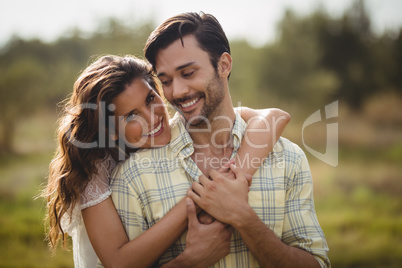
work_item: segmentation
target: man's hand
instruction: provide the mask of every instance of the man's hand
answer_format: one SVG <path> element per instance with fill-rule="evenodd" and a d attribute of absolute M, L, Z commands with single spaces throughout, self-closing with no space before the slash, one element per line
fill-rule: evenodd
<path fill-rule="evenodd" d="M 231 165 L 235 165 L 236 159 L 234 158 L 230 160 L 222 163 L 220 168 L 216 170 L 226 176 L 226 178 L 231 179 L 236 179 L 236 176 L 234 172 L 232 171 L 230 167 Z M 245 173 L 244 176 L 246 177 L 248 184 L 249 188 L 251 186 L 252 182 L 252 175 Z"/>
<path fill-rule="evenodd" d="M 207 225 L 205 224 L 210 224 L 215 221 L 215 219 L 207 213 L 206 212 L 202 210 L 199 214 L 198 212 L 198 221 L 202 224 Z"/>
<path fill-rule="evenodd" d="M 218 221 L 214 221 L 209 224 L 203 224 L 199 222 L 196 211 L 196 207 L 193 201 L 189 198 L 187 198 L 188 225 L 188 229 L 186 241 L 186 248 L 182 254 L 172 261 L 162 267 L 206 267 L 215 263 L 228 254 L 230 251 L 231 236 L 234 230 L 233 228 Z"/>
<path fill-rule="evenodd" d="M 236 179 L 233 180 L 229 179 L 223 174 L 213 169 L 210 173 L 211 180 L 204 176 L 200 176 L 199 181 L 201 183 L 194 182 L 188 192 L 188 196 L 199 206 L 214 218 L 222 222 L 233 225 L 239 216 L 240 218 L 239 212 L 245 208 L 249 208 L 248 199 L 249 183 L 244 173 L 238 168 L 233 165 L 230 165 L 230 169 L 235 175 Z"/>

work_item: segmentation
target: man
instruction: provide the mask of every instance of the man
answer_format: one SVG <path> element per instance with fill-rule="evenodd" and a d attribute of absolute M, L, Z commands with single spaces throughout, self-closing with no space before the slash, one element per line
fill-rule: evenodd
<path fill-rule="evenodd" d="M 232 181 L 215 170 L 216 160 L 234 158 L 247 125 L 233 109 L 228 84 L 232 66 L 229 43 L 218 21 L 212 16 L 207 14 L 185 13 L 166 20 L 151 34 L 144 49 L 146 57 L 153 67 L 162 84 L 165 97 L 180 113 L 184 121 L 179 117 L 172 126 L 172 141 L 165 147 L 157 150 L 140 152 L 135 156 L 138 161 L 127 161 L 114 174 L 112 183 L 113 199 L 130 239 L 134 238 L 143 231 L 140 226 L 151 225 L 159 219 L 186 194 L 186 186 L 192 183 L 192 190 L 188 191 L 188 207 L 193 216 L 194 202 L 220 222 L 235 230 L 231 238 L 230 253 L 222 251 L 211 257 L 211 253 L 205 246 L 206 237 L 220 237 L 225 234 L 212 233 L 208 236 L 208 231 L 197 237 L 197 223 L 190 219 L 186 245 L 186 233 L 162 256 L 161 263 L 169 262 L 170 266 L 195 266 L 196 262 L 203 260 L 203 265 L 213 265 L 217 267 L 326 267 L 330 265 L 327 256 L 328 248 L 315 214 L 312 193 L 312 181 L 306 157 L 299 147 L 285 139 L 281 138 L 254 177 L 249 191 L 243 175 Z M 138 159 L 156 159 L 163 158 L 163 164 L 154 165 L 150 168 L 141 167 Z M 163 177 L 168 186 L 149 183 L 153 177 Z M 143 209 L 128 215 L 127 207 L 137 206 Z M 240 174 L 238 168 L 231 167 L 236 175 Z M 133 184 L 141 185 L 133 190 Z M 195 253 L 199 260 L 191 258 Z M 211 258 L 209 262 L 202 259 Z"/>

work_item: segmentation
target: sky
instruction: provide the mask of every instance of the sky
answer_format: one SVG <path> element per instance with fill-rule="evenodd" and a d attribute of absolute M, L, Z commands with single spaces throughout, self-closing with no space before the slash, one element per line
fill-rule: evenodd
<path fill-rule="evenodd" d="M 286 8 L 289 8 L 302 15 L 308 15 L 320 5 L 331 16 L 338 17 L 353 4 L 353 0 L 249 0 L 245 1 L 237 0 L 202 0 L 198 1 L 180 0 L 72 0 L 65 1 L 55 0 L 0 0 L 0 46 L 4 45 L 13 35 L 17 35 L 25 39 L 38 38 L 48 42 L 54 41 L 73 28 L 77 27 L 85 32 L 91 32 L 97 29 L 101 20 L 110 17 L 121 19 L 129 25 L 151 20 L 158 24 L 171 16 L 188 11 L 201 11 L 213 14 L 221 23 L 229 39 L 244 38 L 257 47 L 273 40 L 275 36 L 277 22 L 281 19 Z M 387 29 L 399 29 L 402 25 L 402 0 L 365 0 L 366 6 L 370 15 L 375 32 L 380 33 Z M 254 30 L 249 30 L 252 25 Z"/>

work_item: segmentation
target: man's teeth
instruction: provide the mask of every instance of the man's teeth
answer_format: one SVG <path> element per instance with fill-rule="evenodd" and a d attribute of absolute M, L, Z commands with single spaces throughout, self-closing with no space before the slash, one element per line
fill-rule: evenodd
<path fill-rule="evenodd" d="M 195 99 L 189 102 L 182 104 L 180 105 L 184 108 L 188 107 L 196 103 L 199 99 L 198 97 L 197 99 Z"/>
<path fill-rule="evenodd" d="M 146 134 L 145 135 L 149 136 L 154 134 L 158 132 L 162 127 L 162 121 L 161 121 L 157 128 L 156 128 L 152 131 Z"/>

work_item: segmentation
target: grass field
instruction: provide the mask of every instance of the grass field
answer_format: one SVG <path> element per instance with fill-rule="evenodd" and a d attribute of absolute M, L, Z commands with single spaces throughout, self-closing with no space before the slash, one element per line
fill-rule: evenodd
<path fill-rule="evenodd" d="M 0 212 L 0 267 L 73 267 L 72 251 L 59 250 L 56 255 L 52 256 L 45 241 L 43 220 L 45 213 L 45 204 L 43 199 L 35 199 L 45 182 L 49 163 L 53 154 L 54 144 L 54 124 L 56 117 L 50 113 L 44 113 L 20 122 L 14 144 L 17 153 L 13 155 L 1 156 L 0 161 Z"/>
<path fill-rule="evenodd" d="M 402 267 L 402 168 L 400 164 L 402 159 L 402 143 L 396 138 L 388 145 L 377 147 L 360 145 L 353 147 L 343 138 L 345 145 L 340 147 L 338 167 L 330 167 L 308 154 L 313 175 L 316 211 L 330 248 L 329 256 L 333 267 Z M 42 199 L 34 199 L 45 181 L 48 165 L 52 156 L 54 147 L 54 128 L 55 116 L 50 113 L 44 113 L 22 121 L 18 130 L 15 141 L 16 155 L 0 156 L 0 267 L 73 267 L 72 251 L 58 250 L 56 255 L 52 256 L 47 247 L 44 234 L 43 219 L 45 212 L 45 205 Z M 290 127 L 288 132 L 298 128 L 297 123 L 294 128 Z M 401 130 L 393 130 L 391 136 L 397 133 Z"/>

